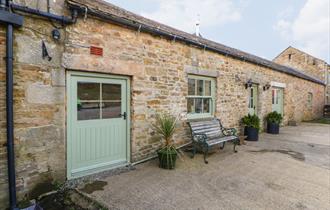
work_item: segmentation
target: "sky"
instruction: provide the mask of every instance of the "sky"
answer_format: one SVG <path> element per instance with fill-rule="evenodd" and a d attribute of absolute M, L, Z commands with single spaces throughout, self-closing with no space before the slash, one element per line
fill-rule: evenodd
<path fill-rule="evenodd" d="M 295 47 L 327 62 L 330 63 L 330 0 L 105 0 L 125 9 L 151 19 L 190 33 L 194 33 L 196 21 L 199 19 L 200 23 L 200 32 L 203 37 L 252 54 L 271 60 L 289 46 Z"/>

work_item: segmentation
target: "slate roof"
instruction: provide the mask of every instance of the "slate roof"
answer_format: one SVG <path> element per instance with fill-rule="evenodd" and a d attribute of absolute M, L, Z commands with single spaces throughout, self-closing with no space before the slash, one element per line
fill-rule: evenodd
<path fill-rule="evenodd" d="M 102 0 L 67 0 L 69 7 L 80 9 L 81 12 L 88 11 L 88 14 L 96 15 L 100 18 L 109 21 L 122 25 L 126 25 L 130 27 L 134 25 L 141 28 L 146 28 L 147 31 L 153 31 L 157 34 L 161 35 L 168 34 L 172 39 L 176 39 L 194 44 L 207 50 L 215 51 L 221 54 L 252 63 L 269 68 L 276 71 L 298 77 L 318 84 L 325 85 L 324 81 L 318 79 L 305 74 L 296 69 L 278 64 L 269 60 L 224 45 L 204 38 L 193 35 L 163 24 L 143 17 Z"/>

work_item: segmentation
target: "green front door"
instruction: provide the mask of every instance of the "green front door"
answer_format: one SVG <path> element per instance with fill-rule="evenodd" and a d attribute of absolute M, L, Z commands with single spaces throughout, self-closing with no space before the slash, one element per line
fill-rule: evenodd
<path fill-rule="evenodd" d="M 68 73 L 68 108 L 67 112 L 68 118 L 68 146 L 67 150 L 68 158 L 68 178 L 74 178 L 101 171 L 121 165 L 126 164 L 128 160 L 128 145 L 127 141 L 128 135 L 128 107 L 127 105 L 129 88 L 126 78 L 109 77 L 100 75 Z"/>
<path fill-rule="evenodd" d="M 257 85 L 253 85 L 250 89 L 249 87 L 249 100 L 248 104 L 249 114 L 252 115 L 256 114 L 257 116 L 257 112 L 258 96 L 258 87 Z"/>
<path fill-rule="evenodd" d="M 273 88 L 272 91 L 272 111 L 275 111 L 283 115 L 283 89 L 281 88 Z"/>

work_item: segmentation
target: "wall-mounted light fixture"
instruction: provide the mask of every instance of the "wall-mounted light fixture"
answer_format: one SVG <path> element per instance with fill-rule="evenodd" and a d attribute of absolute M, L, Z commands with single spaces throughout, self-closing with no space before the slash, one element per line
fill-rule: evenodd
<path fill-rule="evenodd" d="M 251 79 L 249 79 L 245 85 L 246 90 L 247 89 L 251 87 L 252 87 L 253 84 Z"/>
<path fill-rule="evenodd" d="M 271 86 L 268 82 L 267 84 L 263 86 L 263 90 L 265 91 L 269 89 L 270 89 Z"/>
<path fill-rule="evenodd" d="M 61 36 L 60 31 L 57 29 L 53 29 L 52 31 L 52 35 L 53 39 L 57 41 L 60 40 Z"/>

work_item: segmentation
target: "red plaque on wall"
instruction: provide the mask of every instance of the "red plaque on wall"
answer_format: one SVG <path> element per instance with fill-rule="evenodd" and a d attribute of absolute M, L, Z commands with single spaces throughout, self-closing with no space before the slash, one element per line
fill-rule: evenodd
<path fill-rule="evenodd" d="M 90 54 L 92 55 L 103 56 L 103 48 L 92 46 L 90 48 Z"/>

